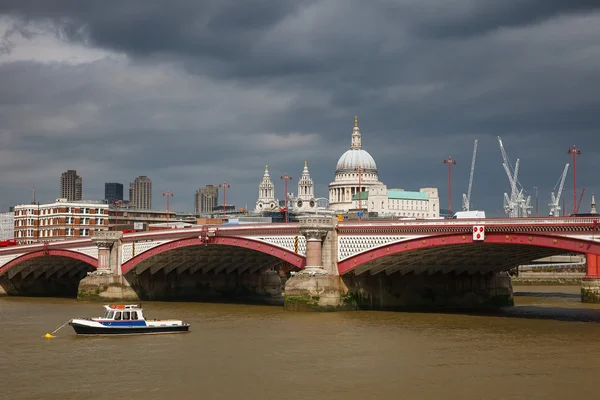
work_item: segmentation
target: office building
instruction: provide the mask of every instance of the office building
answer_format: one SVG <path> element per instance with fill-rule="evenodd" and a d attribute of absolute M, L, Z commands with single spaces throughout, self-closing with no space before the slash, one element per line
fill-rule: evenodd
<path fill-rule="evenodd" d="M 106 182 L 105 185 L 105 195 L 104 199 L 110 204 L 114 203 L 116 201 L 123 201 L 123 184 L 114 182 Z"/>
<path fill-rule="evenodd" d="M 198 189 L 195 194 L 195 202 L 194 200 L 196 214 L 208 214 L 212 213 L 214 209 L 218 204 L 218 187 L 211 185 L 206 185 L 206 187 Z"/>
<path fill-rule="evenodd" d="M 81 201 L 83 196 L 82 195 L 82 178 L 78 176 L 76 170 L 69 170 L 61 174 L 61 180 L 60 197 L 68 200 L 69 201 Z"/>
<path fill-rule="evenodd" d="M 129 197 L 130 207 L 139 210 L 148 210 L 152 209 L 152 181 L 146 176 L 139 176 L 135 178 L 134 182 L 130 184 L 129 193 L 130 199 Z"/>

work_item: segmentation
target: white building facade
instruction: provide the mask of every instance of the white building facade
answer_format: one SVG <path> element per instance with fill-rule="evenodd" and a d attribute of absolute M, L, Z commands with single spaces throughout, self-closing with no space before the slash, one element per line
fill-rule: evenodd
<path fill-rule="evenodd" d="M 5 213 L 0 213 L 0 241 L 3 241 L 14 238 L 14 212 L 7 212 Z"/>
<path fill-rule="evenodd" d="M 43 204 L 27 204 L 14 206 L 14 236 L 18 244 L 28 244 L 43 241 L 51 241 L 82 238 L 92 236 L 95 231 L 108 230 L 108 217 L 109 205 L 101 202 L 91 201 L 70 202 L 65 199 L 57 199 L 55 203 Z"/>

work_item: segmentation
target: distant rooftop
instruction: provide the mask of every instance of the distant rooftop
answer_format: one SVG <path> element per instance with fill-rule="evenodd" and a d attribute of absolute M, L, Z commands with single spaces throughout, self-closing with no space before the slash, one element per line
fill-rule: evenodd
<path fill-rule="evenodd" d="M 429 200 L 426 192 L 405 191 L 398 189 L 388 189 L 387 194 L 389 199 L 410 200 Z M 353 195 L 352 200 L 359 200 L 359 194 L 360 196 L 360 200 L 368 200 L 368 192 L 360 192 Z"/>
<path fill-rule="evenodd" d="M 407 191 L 396 189 L 389 189 L 387 193 L 388 193 L 388 198 L 391 199 L 414 200 L 429 200 L 426 192 Z"/>

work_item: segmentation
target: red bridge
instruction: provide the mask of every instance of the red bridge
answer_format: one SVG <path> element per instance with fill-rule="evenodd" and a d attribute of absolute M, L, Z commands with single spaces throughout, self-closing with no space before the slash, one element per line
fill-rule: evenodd
<path fill-rule="evenodd" d="M 30 295 L 98 296 L 117 299 L 217 299 L 223 297 L 246 297 L 252 300 L 281 298 L 281 280 L 286 272 L 292 272 L 284 287 L 287 307 L 329 308 L 360 307 L 383 309 L 410 306 L 423 306 L 509 304 L 513 301 L 510 279 L 504 272 L 543 257 L 568 253 L 586 254 L 587 272 L 582 284 L 582 301 L 600 301 L 600 240 L 596 217 L 508 219 L 338 222 L 330 216 L 306 216 L 299 223 L 222 226 L 200 226 L 195 228 L 134 233 L 99 232 L 94 238 L 0 248 L 0 293 Z"/>

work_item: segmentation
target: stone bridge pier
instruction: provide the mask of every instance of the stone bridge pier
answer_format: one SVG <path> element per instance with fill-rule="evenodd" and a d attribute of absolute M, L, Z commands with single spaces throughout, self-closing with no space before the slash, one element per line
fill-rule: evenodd
<path fill-rule="evenodd" d="M 119 231 L 99 231 L 94 233 L 92 240 L 98 247 L 98 267 L 96 271 L 90 273 L 79 282 L 78 298 L 85 299 L 97 299 L 133 301 L 140 300 L 138 296 L 122 273 L 121 268 L 121 241 L 123 233 Z"/>
<path fill-rule="evenodd" d="M 327 216 L 308 216 L 299 218 L 299 229 L 306 239 L 306 267 L 301 271 L 296 273 L 285 282 L 284 301 L 285 310 L 296 311 L 322 311 L 353 310 L 357 308 L 343 280 L 339 275 L 337 265 L 337 245 L 336 218 Z"/>
<path fill-rule="evenodd" d="M 585 303 L 600 303 L 600 255 L 587 253 L 586 256 L 586 274 L 581 283 L 581 300 Z"/>

